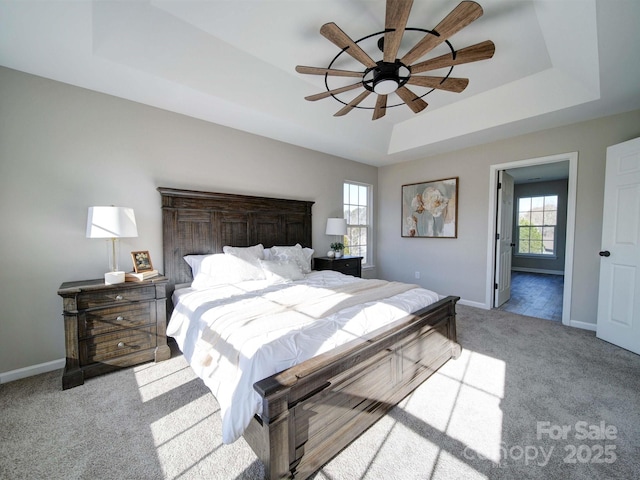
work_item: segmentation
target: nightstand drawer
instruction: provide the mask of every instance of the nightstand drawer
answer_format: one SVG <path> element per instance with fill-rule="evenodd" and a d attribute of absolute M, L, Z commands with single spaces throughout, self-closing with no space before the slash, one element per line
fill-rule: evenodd
<path fill-rule="evenodd" d="M 342 264 L 338 270 L 343 273 L 347 275 L 358 276 L 358 278 L 361 274 L 361 268 L 359 262 L 354 261 L 352 262 L 346 262 Z"/>
<path fill-rule="evenodd" d="M 333 270 L 348 275 L 359 277 L 362 275 L 362 257 L 356 256 L 347 256 L 338 258 L 320 257 L 314 258 L 314 270 Z"/>
<path fill-rule="evenodd" d="M 103 362 L 117 357 L 155 347 L 156 345 L 156 329 L 154 324 L 146 327 L 138 329 L 130 329 L 108 334 L 101 335 L 80 341 L 80 361 L 81 365 L 85 365 L 96 362 Z"/>
<path fill-rule="evenodd" d="M 138 302 L 129 304 L 125 304 L 115 307 L 109 307 L 85 311 L 79 314 L 78 331 L 79 338 L 82 338 L 145 325 L 156 323 L 156 305 L 154 301 L 149 302 Z"/>
<path fill-rule="evenodd" d="M 155 299 L 156 293 L 156 288 L 152 285 L 139 288 L 129 288 L 111 289 L 106 291 L 86 292 L 78 296 L 77 303 L 78 310 L 121 303 L 145 300 L 151 300 Z"/>

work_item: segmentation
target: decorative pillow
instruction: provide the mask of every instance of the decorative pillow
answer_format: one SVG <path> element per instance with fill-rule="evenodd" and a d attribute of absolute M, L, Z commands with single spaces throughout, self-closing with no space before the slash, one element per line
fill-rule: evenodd
<path fill-rule="evenodd" d="M 304 278 L 304 274 L 300 269 L 297 262 L 293 261 L 271 261 L 261 260 L 260 263 L 265 274 L 267 280 L 273 283 L 286 283 L 297 280 L 300 280 Z"/>
<path fill-rule="evenodd" d="M 192 255 L 184 257 L 187 262 L 191 265 L 194 278 L 191 287 L 195 289 L 202 289 L 224 284 L 236 283 L 249 280 L 259 280 L 265 278 L 262 268 L 233 255 L 219 254 L 213 254 L 211 255 Z"/>
<path fill-rule="evenodd" d="M 295 261 L 298 265 L 301 271 L 306 274 L 311 272 L 311 260 L 314 251 L 311 249 L 303 249 L 299 243 L 294 246 L 275 246 L 271 248 L 272 256 L 274 260 L 285 261 Z"/>
<path fill-rule="evenodd" d="M 310 273 L 311 271 L 312 260 L 314 252 L 314 249 L 309 248 L 307 247 L 303 247 L 303 252 L 305 260 L 305 266 L 306 268 L 308 265 L 308 272 L 305 267 L 305 270 L 304 273 Z"/>
<path fill-rule="evenodd" d="M 259 262 L 264 258 L 264 248 L 262 244 L 258 244 L 250 247 L 241 247 L 223 246 L 223 252 L 228 255 L 233 256 L 242 261 L 243 265 L 238 266 L 242 273 L 243 280 L 263 280 L 265 277 Z"/>

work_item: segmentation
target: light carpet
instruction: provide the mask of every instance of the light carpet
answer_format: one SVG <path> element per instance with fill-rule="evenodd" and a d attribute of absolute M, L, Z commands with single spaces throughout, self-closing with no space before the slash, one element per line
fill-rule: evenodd
<path fill-rule="evenodd" d="M 593 332 L 565 327 L 557 323 L 499 311 L 487 311 L 458 305 L 458 337 L 463 349 L 460 359 L 450 361 L 408 397 L 313 476 L 316 480 L 383 479 L 421 480 L 432 479 L 638 479 L 640 459 L 640 357 L 596 338 Z M 177 351 L 168 362 L 149 363 L 87 380 L 83 386 L 61 391 L 61 370 L 0 385 L 0 479 L 258 479 L 263 477 L 263 466 L 243 439 L 227 446 L 220 443 L 220 419 L 216 401 Z"/>

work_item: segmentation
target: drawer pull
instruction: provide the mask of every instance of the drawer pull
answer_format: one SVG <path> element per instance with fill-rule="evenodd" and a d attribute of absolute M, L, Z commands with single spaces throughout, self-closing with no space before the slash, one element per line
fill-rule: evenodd
<path fill-rule="evenodd" d="M 117 345 L 118 348 L 123 348 L 125 347 L 125 343 L 123 342 L 119 342 Z"/>
<path fill-rule="evenodd" d="M 116 322 L 117 321 L 119 322 L 124 320 L 124 317 L 123 316 L 119 316 L 116 318 Z"/>
<path fill-rule="evenodd" d="M 116 294 L 115 300 L 120 301 L 121 299 L 122 301 L 124 297 L 122 295 L 118 294 L 117 296 Z"/>

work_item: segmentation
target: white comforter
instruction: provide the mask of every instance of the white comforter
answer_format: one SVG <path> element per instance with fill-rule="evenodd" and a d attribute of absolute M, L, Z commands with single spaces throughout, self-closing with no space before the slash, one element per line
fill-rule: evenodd
<path fill-rule="evenodd" d="M 261 400 L 252 387 L 255 382 L 354 339 L 439 300 L 439 296 L 434 292 L 413 286 L 405 287 L 393 282 L 384 288 L 393 296 L 367 302 L 361 305 L 353 305 L 349 292 L 359 290 L 363 282 L 372 282 L 330 271 L 313 271 L 300 281 L 282 284 L 269 284 L 265 281 L 252 281 L 200 290 L 186 289 L 177 290 L 174 295 L 174 310 L 167 328 L 167 335 L 174 337 L 192 368 L 211 390 L 220 405 L 224 443 L 232 443 L 241 436 L 254 414 L 261 414 Z M 330 296 L 331 288 L 340 292 Z"/>

